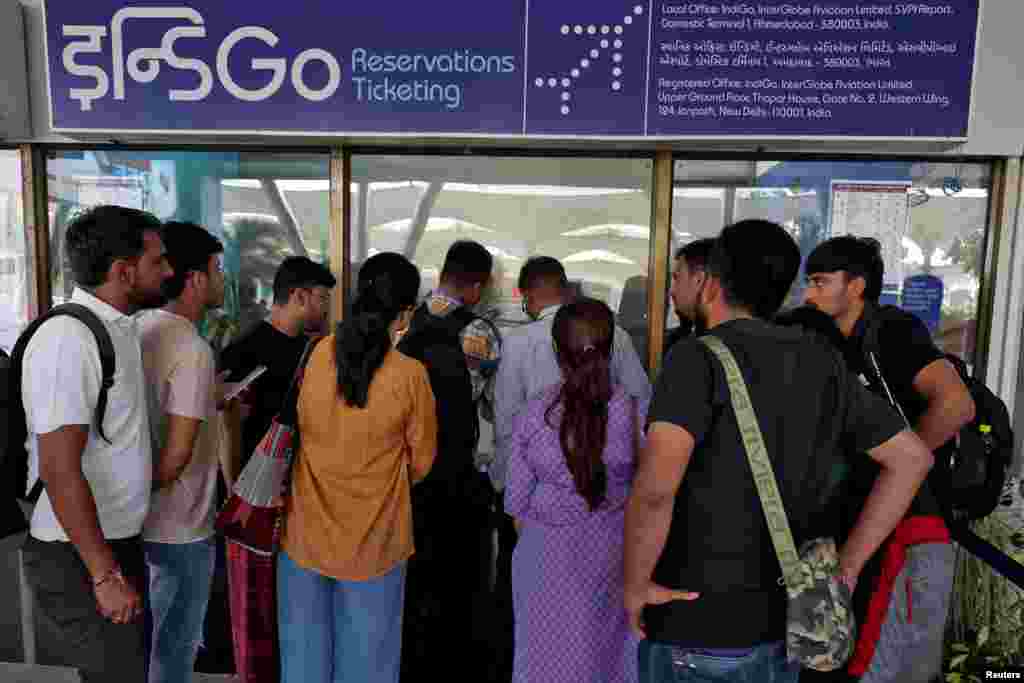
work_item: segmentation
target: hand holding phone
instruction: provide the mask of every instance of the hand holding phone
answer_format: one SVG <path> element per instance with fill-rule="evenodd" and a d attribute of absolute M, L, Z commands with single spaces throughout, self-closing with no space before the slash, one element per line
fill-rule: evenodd
<path fill-rule="evenodd" d="M 239 382 L 235 383 L 225 383 L 226 392 L 222 398 L 221 403 L 226 403 L 236 398 L 243 392 L 257 379 L 266 372 L 267 367 L 262 365 L 252 370 L 248 375 Z"/>

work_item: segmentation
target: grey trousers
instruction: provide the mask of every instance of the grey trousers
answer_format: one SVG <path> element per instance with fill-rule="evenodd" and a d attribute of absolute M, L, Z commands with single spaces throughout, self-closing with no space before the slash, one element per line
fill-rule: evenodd
<path fill-rule="evenodd" d="M 861 678 L 861 683 L 928 683 L 940 675 L 944 637 L 955 572 L 955 552 L 951 543 L 927 543 L 908 547 L 905 565 L 897 577 L 875 652 L 867 671 Z"/>
<path fill-rule="evenodd" d="M 146 682 L 146 670 L 144 621 L 141 617 L 131 624 L 114 624 L 99 613 L 88 571 L 72 544 L 61 542 L 43 542 L 28 536 L 23 549 L 26 575 L 37 606 L 36 614 L 41 626 L 40 650 L 51 654 L 43 663 L 77 668 L 84 683 Z M 125 576 L 145 595 L 146 588 L 144 555 L 140 538 L 109 541 Z"/>

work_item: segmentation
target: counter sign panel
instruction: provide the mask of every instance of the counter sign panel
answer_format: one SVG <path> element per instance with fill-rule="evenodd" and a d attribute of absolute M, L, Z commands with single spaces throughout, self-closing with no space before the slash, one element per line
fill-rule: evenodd
<path fill-rule="evenodd" d="M 980 0 L 920 0 L 914 3 L 835 0 L 776 2 L 681 2 L 677 0 L 521 0 L 367 3 L 325 3 L 314 1 L 226 3 L 221 1 L 45 0 L 51 118 L 55 130 L 70 132 L 292 133 L 337 134 L 603 137 L 778 136 L 963 139 L 967 134 Z"/>

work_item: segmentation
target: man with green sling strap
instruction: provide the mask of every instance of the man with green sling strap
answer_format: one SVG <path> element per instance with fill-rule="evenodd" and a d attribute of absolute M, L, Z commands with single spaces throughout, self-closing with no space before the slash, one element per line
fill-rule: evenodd
<path fill-rule="evenodd" d="M 648 419 L 648 433 L 626 514 L 625 561 L 626 609 L 642 641 L 639 666 L 641 683 L 685 680 L 796 682 L 800 667 L 786 660 L 787 593 L 722 364 L 699 339 L 681 341 L 669 355 L 657 383 Z M 837 521 L 822 513 L 820 493 L 838 460 L 850 453 L 866 452 L 882 469 L 856 525 L 838 554 L 838 578 L 852 590 L 862 567 L 900 520 L 933 462 L 929 451 L 886 403 L 868 392 L 845 368 L 841 357 L 822 339 L 795 328 L 782 328 L 767 322 L 783 303 L 801 264 L 798 246 L 779 225 L 749 219 L 723 229 L 713 250 L 697 305 L 698 321 L 732 353 L 745 384 L 796 548 L 814 538 L 835 536 Z M 788 653 L 808 661 L 803 652 Z"/>

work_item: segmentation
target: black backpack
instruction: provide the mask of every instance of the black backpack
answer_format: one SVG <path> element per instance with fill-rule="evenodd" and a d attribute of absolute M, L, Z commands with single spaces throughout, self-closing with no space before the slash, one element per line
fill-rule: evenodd
<path fill-rule="evenodd" d="M 950 521 L 968 521 L 980 519 L 990 514 L 998 505 L 1013 457 L 1014 440 L 1011 420 L 1006 404 L 980 380 L 970 375 L 965 362 L 954 354 L 945 354 L 945 358 L 954 366 L 970 393 L 976 408 L 974 419 L 962 427 L 950 445 L 936 452 L 935 473 L 928 479 L 934 484 L 933 491 Z M 864 348 L 867 364 L 878 377 L 889 394 L 888 399 L 902 412 L 871 355 L 878 350 L 878 330 L 887 314 L 894 309 L 907 314 L 894 306 L 880 306 L 869 314 L 864 341 Z"/>
<path fill-rule="evenodd" d="M 950 487 L 948 493 L 954 519 L 976 520 L 991 514 L 998 504 L 1012 463 L 1014 438 L 1009 412 L 1005 403 L 977 378 L 970 376 L 963 360 L 953 354 L 946 354 L 946 358 L 954 365 L 972 397 L 976 410 L 974 419 L 960 430 L 946 476 Z"/>
<path fill-rule="evenodd" d="M 26 496 L 28 476 L 28 453 L 25 447 L 28 432 L 21 388 L 24 354 L 29 341 L 36 331 L 45 321 L 60 315 L 71 316 L 88 327 L 96 339 L 102 368 L 102 379 L 95 414 L 96 428 L 101 438 L 108 441 L 102 427 L 109 388 L 113 386 L 116 364 L 114 347 L 106 327 L 96 314 L 81 304 L 68 303 L 56 307 L 32 322 L 19 337 L 9 358 L 5 354 L 0 363 L 0 426 L 4 430 L 0 439 L 0 532 L 0 539 L 24 532 L 29 527 L 22 503 L 35 504 L 44 489 L 40 478 Z"/>
<path fill-rule="evenodd" d="M 424 483 L 429 488 L 432 482 L 453 483 L 473 468 L 473 460 L 479 435 L 479 425 L 477 407 L 473 399 L 472 381 L 460 338 L 461 331 L 478 317 L 463 306 L 442 317 L 432 315 L 424 304 L 416 309 L 407 332 L 398 345 L 398 351 L 422 362 L 427 369 L 436 404 L 438 428 L 438 441 L 437 456 L 429 474 Z"/>

